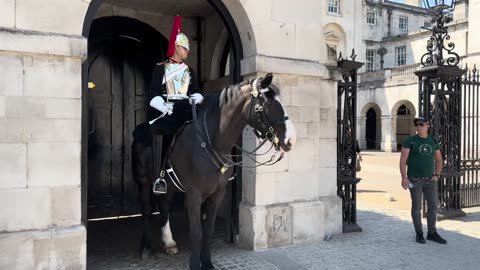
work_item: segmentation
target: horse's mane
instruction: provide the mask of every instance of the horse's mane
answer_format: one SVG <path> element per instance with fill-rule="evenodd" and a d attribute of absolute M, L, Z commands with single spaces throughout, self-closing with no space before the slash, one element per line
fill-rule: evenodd
<path fill-rule="evenodd" d="M 251 83 L 251 81 L 245 81 L 234 85 L 230 85 L 226 87 L 220 91 L 211 92 L 205 95 L 205 99 L 202 106 L 211 109 L 216 109 L 220 110 L 227 104 L 232 100 L 234 100 L 239 93 L 242 86 L 246 85 Z M 279 88 L 275 84 L 270 84 L 269 89 L 271 90 L 264 93 L 267 98 L 270 99 L 280 94 Z"/>

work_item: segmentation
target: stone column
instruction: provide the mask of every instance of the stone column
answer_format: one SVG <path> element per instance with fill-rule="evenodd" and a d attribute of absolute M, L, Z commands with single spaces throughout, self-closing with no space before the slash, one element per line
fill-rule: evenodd
<path fill-rule="evenodd" d="M 383 116 L 381 117 L 382 135 L 381 150 L 387 152 L 397 151 L 396 132 L 396 119 L 395 119 L 390 116 Z"/>
<path fill-rule="evenodd" d="M 294 70 L 285 70 L 284 67 L 302 65 L 301 61 L 285 60 L 285 63 L 269 66 L 275 74 L 274 81 L 280 88 L 282 102 L 296 130 L 297 142 L 293 150 L 287 153 L 282 161 L 271 167 L 243 168 L 243 197 L 240 206 L 240 231 L 239 240 L 241 245 L 255 250 L 322 240 L 326 234 L 338 234 L 342 232 L 341 201 L 336 195 L 336 155 L 331 153 L 336 153 L 336 81 L 326 80 L 319 76 L 309 76 L 286 73 Z M 243 147 L 247 149 L 254 149 L 259 143 L 252 133 L 251 128 L 244 130 Z M 253 73 L 248 76 L 260 76 L 264 73 Z M 326 71 L 324 66 L 319 65 L 315 68 Z M 260 161 L 270 158 L 269 154 L 266 158 L 257 158 Z M 282 67 L 281 73 L 275 70 Z M 262 61 L 272 61 L 267 58 Z M 265 148 L 258 151 L 263 152 Z"/>
<path fill-rule="evenodd" d="M 357 117 L 357 134 L 356 134 L 359 145 L 361 149 L 365 149 L 367 148 L 366 137 L 366 116 L 359 116 L 361 117 Z"/>

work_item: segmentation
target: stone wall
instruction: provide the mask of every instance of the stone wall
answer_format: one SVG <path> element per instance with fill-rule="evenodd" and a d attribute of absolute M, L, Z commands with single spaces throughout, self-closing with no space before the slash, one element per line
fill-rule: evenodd
<path fill-rule="evenodd" d="M 9 0 L 0 2 L 0 73 L 3 78 L 0 82 L 0 206 L 0 269 L 86 269 L 86 231 L 81 222 L 80 167 L 81 157 L 81 65 L 86 56 L 86 40 L 80 36 L 86 4 L 82 1 L 58 1 Z"/>
<path fill-rule="evenodd" d="M 251 21 L 256 42 L 257 54 L 245 58 L 242 62 L 242 74 L 247 77 L 262 75 L 268 72 L 274 72 L 274 82 L 281 88 L 281 99 L 297 131 L 297 143 L 293 150 L 286 155 L 284 159 L 273 167 L 244 168 L 242 173 L 243 187 L 243 196 L 240 208 L 240 244 L 248 248 L 259 249 L 303 243 L 322 240 L 326 234 L 340 234 L 342 229 L 341 200 L 336 194 L 336 155 L 331 153 L 336 153 L 336 110 L 337 94 L 336 73 L 326 66 L 332 60 L 327 58 L 325 35 L 333 34 L 317 31 L 331 24 L 338 31 L 332 35 L 344 49 L 350 51 L 354 44 L 353 35 L 356 27 L 351 18 L 362 4 L 358 1 L 344 1 L 340 15 L 328 15 L 326 1 L 304 1 L 292 11 L 290 0 L 272 1 L 256 1 L 268 3 L 263 10 L 254 9 L 251 1 L 245 2 L 245 9 Z M 244 133 L 243 147 L 253 150 L 259 143 L 248 128 Z"/>

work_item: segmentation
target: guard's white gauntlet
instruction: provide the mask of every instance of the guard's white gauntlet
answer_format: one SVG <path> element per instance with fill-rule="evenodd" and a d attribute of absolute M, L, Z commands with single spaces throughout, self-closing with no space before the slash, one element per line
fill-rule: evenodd
<path fill-rule="evenodd" d="M 169 109 L 164 100 L 161 96 L 155 96 L 150 102 L 150 106 L 156 109 L 164 114 L 168 113 L 169 115 L 172 114 L 173 107 L 172 109 Z"/>
<path fill-rule="evenodd" d="M 195 93 L 191 95 L 190 94 L 189 101 L 191 105 L 193 101 L 195 104 L 199 104 L 203 102 L 204 97 L 199 93 Z"/>

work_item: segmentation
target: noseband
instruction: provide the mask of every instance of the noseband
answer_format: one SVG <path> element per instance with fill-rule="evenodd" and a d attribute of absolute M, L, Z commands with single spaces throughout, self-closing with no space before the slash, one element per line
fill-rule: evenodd
<path fill-rule="evenodd" d="M 253 89 L 251 95 L 251 106 L 249 112 L 248 119 L 250 119 L 250 112 L 254 109 L 256 115 L 256 119 L 260 124 L 262 130 L 253 129 L 254 134 L 260 139 L 270 141 L 274 145 L 276 150 L 279 151 L 279 140 L 275 129 L 290 118 L 288 116 L 284 116 L 278 120 L 274 122 L 270 121 L 268 116 L 264 110 L 264 100 L 260 96 L 266 92 L 271 91 L 268 87 L 263 89 L 259 89 L 260 83 L 257 83 L 255 80 L 252 85 Z"/>

